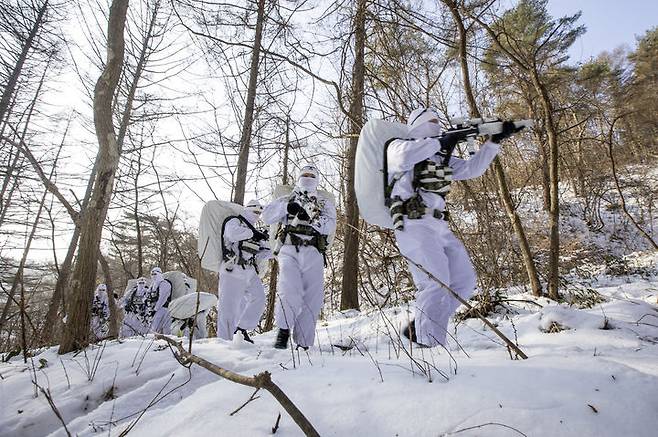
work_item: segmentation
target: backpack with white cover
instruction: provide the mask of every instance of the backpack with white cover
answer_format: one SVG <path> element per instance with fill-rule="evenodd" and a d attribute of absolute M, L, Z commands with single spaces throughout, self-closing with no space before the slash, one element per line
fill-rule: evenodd
<path fill-rule="evenodd" d="M 198 255 L 201 259 L 201 264 L 203 268 L 212 271 L 219 272 L 223 259 L 223 225 L 228 217 L 241 215 L 244 211 L 244 207 L 238 204 L 230 202 L 217 200 L 211 200 L 205 204 L 202 210 L 199 228 L 198 249 Z"/>
<path fill-rule="evenodd" d="M 385 188 L 388 183 L 388 171 L 386 167 L 386 149 L 391 140 L 397 138 L 406 138 L 408 131 L 408 126 L 401 123 L 374 119 L 367 122 L 363 127 L 360 134 L 356 152 L 355 167 L 355 188 L 360 215 L 369 224 L 391 229 L 394 227 L 389 208 L 386 204 Z"/>
<path fill-rule="evenodd" d="M 196 280 L 179 271 L 169 271 L 163 273 L 163 277 L 171 283 L 172 287 L 171 295 L 170 300 L 171 301 L 187 294 L 192 293 L 196 291 Z"/>
<path fill-rule="evenodd" d="M 273 200 L 275 200 L 286 196 L 290 196 L 294 189 L 294 185 L 287 184 L 287 185 L 280 184 L 275 187 L 273 195 Z M 273 249 L 277 243 L 277 234 L 281 223 L 276 223 L 271 225 L 270 226 L 270 244 Z M 335 196 L 331 193 L 323 189 L 318 188 L 317 191 L 320 200 L 327 200 L 335 206 Z M 335 230 L 327 237 L 327 248 L 330 248 L 335 238 Z"/>
<path fill-rule="evenodd" d="M 199 292 L 198 295 L 199 302 L 198 311 L 197 310 L 197 292 L 193 293 L 190 293 L 172 300 L 169 306 L 169 312 L 172 318 L 177 319 L 184 320 L 192 317 L 196 314 L 211 309 L 217 302 L 217 298 L 215 295 L 205 292 Z"/>

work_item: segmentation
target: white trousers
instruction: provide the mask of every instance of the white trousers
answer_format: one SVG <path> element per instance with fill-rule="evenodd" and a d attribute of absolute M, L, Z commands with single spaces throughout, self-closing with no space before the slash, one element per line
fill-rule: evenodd
<path fill-rule="evenodd" d="M 167 335 L 171 335 L 171 326 L 172 320 L 168 308 L 162 306 L 155 314 L 153 320 L 151 324 L 151 331 L 162 334 Z"/>
<path fill-rule="evenodd" d="M 461 298 L 469 299 L 476 286 L 476 275 L 469 257 L 464 246 L 449 229 L 447 222 L 430 217 L 414 220 L 404 219 L 404 230 L 395 232 L 397 242 L 401 253 L 423 267 L 433 275 L 454 290 Z M 419 343 L 428 346 L 445 345 L 448 322 L 460 304 L 449 292 L 411 263 L 407 263 L 417 289 L 414 308 L 416 333 Z"/>
<path fill-rule="evenodd" d="M 248 330 L 256 328 L 265 308 L 265 296 L 262 282 L 253 266 L 245 266 L 244 270 L 241 266 L 234 265 L 231 271 L 227 271 L 223 266 L 219 276 L 219 291 L 217 327 L 217 336 L 222 339 L 231 340 L 237 327 Z"/>
<path fill-rule="evenodd" d="M 120 333 L 121 337 L 128 337 L 138 335 L 144 335 L 148 333 L 148 326 L 144 324 L 142 320 L 138 314 L 130 312 L 126 312 L 121 326 Z"/>
<path fill-rule="evenodd" d="M 109 335 L 109 320 L 96 316 L 92 316 L 91 325 L 92 331 L 97 341 L 98 340 L 103 339 Z"/>
<path fill-rule="evenodd" d="M 315 247 L 307 246 L 299 247 L 299 252 L 291 245 L 284 245 L 278 256 L 279 269 L 278 286 L 279 295 L 275 313 L 276 323 L 279 328 L 293 329 L 293 340 L 298 346 L 309 347 L 314 344 L 316 322 L 322 307 L 324 298 L 323 282 L 324 258 Z"/>

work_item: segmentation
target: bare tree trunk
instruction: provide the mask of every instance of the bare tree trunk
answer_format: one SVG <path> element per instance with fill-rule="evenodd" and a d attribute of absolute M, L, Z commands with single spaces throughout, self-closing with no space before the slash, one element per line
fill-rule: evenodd
<path fill-rule="evenodd" d="M 560 247 L 559 224 L 559 184 L 558 161 L 559 157 L 557 128 L 553 116 L 553 109 L 549 94 L 545 86 L 541 81 L 537 72 L 534 68 L 530 71 L 533 84 L 540 98 L 540 102 L 544 113 L 549 151 L 550 201 L 550 209 L 549 213 L 550 221 L 550 243 L 549 264 L 548 287 L 548 294 L 551 299 L 557 300 L 559 297 L 559 257 Z"/>
<path fill-rule="evenodd" d="M 47 328 L 54 326 L 57 322 L 60 307 L 67 311 L 65 290 L 68 288 L 72 265 L 80 234 L 80 222 L 79 217 L 88 207 L 92 194 L 101 155 L 99 154 L 95 160 L 82 203 L 80 207 L 80 214 L 70 214 L 76 226 L 65 258 L 62 264 L 54 292 L 51 298 L 45 320 L 44 329 L 40 337 L 44 344 L 50 343 L 56 330 Z M 147 62 L 147 54 L 153 34 L 159 8 L 159 2 L 153 6 L 153 12 L 148 30 L 142 43 L 140 54 L 133 79 L 127 91 L 126 103 L 122 113 L 117 140 L 118 148 L 120 153 L 130 122 L 134 100 L 138 84 Z M 138 239 L 138 260 L 141 253 L 141 246 Z M 140 229 L 138 224 L 138 238 Z M 140 261 L 139 268 L 143 268 Z"/>
<path fill-rule="evenodd" d="M 264 326 L 264 331 L 269 331 L 273 329 L 274 312 L 275 308 L 278 276 L 278 262 L 276 258 L 272 258 L 270 265 L 269 291 Z M 282 183 L 285 186 L 288 182 L 288 160 L 290 145 L 290 115 L 288 114 L 286 121 L 286 129 L 284 147 L 284 153 L 282 167 L 283 168 Z"/>
<path fill-rule="evenodd" d="M 137 170 L 134 181 L 135 199 L 133 211 L 135 223 L 136 231 L 137 259 L 138 269 L 137 276 L 138 278 L 143 276 L 143 265 L 144 263 L 143 258 L 142 235 L 141 224 L 139 214 L 139 191 L 138 187 L 139 175 L 141 171 L 141 149 L 138 153 L 137 162 Z"/>
<path fill-rule="evenodd" d="M 20 314 L 21 336 L 21 347 L 23 351 L 23 357 L 24 363 L 27 363 L 28 354 L 28 350 L 25 320 L 25 314 L 26 316 L 25 307 L 25 294 L 24 279 L 22 274 L 20 277 Z M 43 200 L 45 203 L 45 195 Z M 48 192 L 46 191 L 44 194 Z"/>
<path fill-rule="evenodd" d="M 584 148 L 583 146 L 585 133 L 588 125 L 584 124 L 579 130 L 576 148 L 577 162 L 575 174 L 576 174 L 576 180 L 574 183 L 574 191 L 576 196 L 584 198 L 586 197 L 585 180 L 585 173 Z M 574 112 L 574 122 L 577 123 L 579 122 L 577 115 Z"/>
<path fill-rule="evenodd" d="M 147 31 L 143 38 L 133 78 L 128 88 L 125 106 L 121 115 L 121 120 L 117 137 L 117 142 L 120 154 L 123 147 L 127 132 L 130 125 L 130 119 L 133 109 L 133 104 L 141 77 L 148 61 L 147 55 L 150 49 L 150 43 L 153 37 L 155 27 L 157 20 L 161 2 L 157 1 L 152 6 L 152 14 Z M 138 270 L 137 277 L 143 277 L 143 253 L 141 225 L 138 213 L 139 196 L 138 195 L 138 185 L 139 175 L 141 171 L 141 147 L 138 151 L 137 164 L 137 171 L 134 182 L 135 194 L 134 213 L 137 238 L 137 250 Z"/>
<path fill-rule="evenodd" d="M 550 246 L 549 261 L 548 294 L 551 299 L 557 300 L 559 296 L 559 253 L 560 249 L 559 226 L 559 198 L 558 185 L 559 181 L 558 164 L 558 136 L 556 124 L 553 118 L 553 108 L 549 94 L 544 84 L 541 80 L 535 64 L 529 65 L 504 47 L 501 43 L 498 34 L 478 17 L 471 15 L 469 16 L 483 27 L 491 38 L 493 43 L 502 51 L 521 69 L 528 73 L 533 86 L 538 95 L 544 116 L 544 120 L 550 156 L 549 168 L 550 184 Z"/>
<path fill-rule="evenodd" d="M 39 337 L 42 344 L 50 344 L 55 337 L 58 330 L 54 328 L 59 325 L 59 312 L 60 308 L 65 309 L 65 290 L 68 285 L 68 281 L 70 277 L 71 268 L 76 250 L 79 237 L 79 227 L 75 226 L 74 233 L 71 239 L 67 253 L 62 263 L 59 268 L 59 273 L 54 292 L 50 300 L 41 333 Z"/>
<path fill-rule="evenodd" d="M 49 68 L 49 62 L 44 70 L 33 98 L 29 106 L 24 126 L 19 139 L 19 143 L 25 141 L 28 129 L 39 97 L 45 81 L 46 74 Z M 22 167 L 23 160 L 19 159 L 21 155 L 20 148 L 12 145 L 12 149 L 16 148 L 16 155 L 8 168 L 4 179 L 0 196 L 0 199 L 4 198 L 6 192 L 7 186 L 15 171 L 21 171 L 16 167 L 19 163 Z M 0 227 L 4 222 L 5 218 L 10 206 L 13 194 L 19 183 L 17 177 L 14 177 L 14 182 L 9 190 L 6 201 L 2 207 L 0 214 Z"/>
<path fill-rule="evenodd" d="M 654 239 L 644 230 L 630 213 L 627 208 L 626 202 L 621 187 L 619 179 L 617 175 L 616 164 L 613 152 L 613 144 L 614 126 L 621 117 L 617 117 L 613 121 L 610 126 L 607 136 L 607 140 L 608 152 L 611 163 L 611 168 L 614 181 L 620 200 L 623 212 L 639 232 L 652 246 L 654 250 L 658 250 L 658 245 Z"/>
<path fill-rule="evenodd" d="M 13 93 L 16 87 L 24 65 L 29 53 L 32 48 L 35 39 L 43 23 L 44 17 L 49 5 L 49 1 L 45 0 L 39 9 L 34 23 L 22 48 L 16 64 L 13 69 L 6 86 L 0 98 L 0 122 L 3 120 L 7 112 L 11 99 Z"/>
<path fill-rule="evenodd" d="M 355 55 L 352 73 L 352 93 L 349 113 L 351 117 L 349 121 L 350 131 L 349 147 L 346 156 L 346 183 L 347 193 L 345 201 L 346 213 L 346 225 L 344 230 L 345 248 L 342 271 L 341 298 L 340 310 L 353 309 L 359 309 L 358 279 L 359 253 L 359 213 L 355 190 L 355 158 L 358 141 L 358 135 L 363 125 L 363 111 L 365 64 L 365 51 L 366 33 L 365 29 L 366 15 L 366 0 L 357 0 L 354 21 Z"/>
<path fill-rule="evenodd" d="M 118 338 L 119 330 L 117 307 L 114 297 L 114 291 L 110 268 L 108 263 L 99 249 L 99 262 L 104 276 L 107 289 L 108 303 L 110 311 L 109 328 L 109 338 Z"/>
<path fill-rule="evenodd" d="M 140 79 L 148 62 L 147 55 L 150 49 L 150 45 L 153 35 L 158 16 L 160 5 L 160 1 L 156 1 L 153 5 L 152 14 L 148 29 L 143 39 L 138 60 L 136 65 L 134 77 L 127 91 L 126 103 L 122 113 L 116 141 L 118 145 L 119 152 L 121 152 L 128 129 L 130 125 L 130 118 L 132 114 L 133 104 Z"/>
<path fill-rule="evenodd" d="M 0 213 L 0 227 L 4 223 L 6 215 L 10 208 L 12 200 L 13 195 L 16 189 L 19 185 L 18 177 L 13 177 L 14 181 L 12 182 L 11 186 L 8 191 L 6 200 Z M 15 169 L 17 164 L 18 160 L 20 154 L 18 153 L 12 164 L 11 169 Z M 9 170 L 8 175 L 13 171 Z M 22 160 L 21 163 L 22 166 Z"/>
<path fill-rule="evenodd" d="M 233 202 L 243 205 L 246 186 L 246 182 L 253 121 L 259 69 L 262 37 L 265 18 L 265 0 L 258 0 L 257 7 L 258 8 L 254 42 L 251 58 L 250 72 L 242 130 L 238 160 L 238 164 Z"/>
<path fill-rule="evenodd" d="M 112 193 L 115 173 L 119 164 L 120 151 L 113 124 L 112 109 L 113 97 L 120 78 L 124 55 L 124 32 L 128 0 L 113 0 L 110 8 L 107 37 L 107 62 L 94 90 L 94 122 L 99 145 L 98 158 L 98 171 L 89 207 L 82 214 L 79 252 L 71 282 L 72 295 L 69 304 L 68 319 L 59 350 L 60 355 L 86 346 L 89 342 L 90 309 L 97 268 L 97 259 L 102 230 Z"/>
<path fill-rule="evenodd" d="M 60 308 L 65 312 L 66 310 L 66 295 L 65 291 L 69 284 L 71 269 L 78 244 L 80 233 L 80 224 L 78 216 L 72 216 L 75 226 L 74 232 L 70 241 L 66 256 L 61 265 L 59 270 L 59 274 L 53 294 L 51 297 L 45 319 L 45 322 L 40 337 L 42 344 L 50 344 L 54 338 L 54 334 L 60 330 L 52 328 L 59 325 L 58 315 Z M 90 175 L 83 200 L 80 206 L 80 211 L 86 210 L 90 200 L 98 165 L 98 159 L 96 159 Z"/>
<path fill-rule="evenodd" d="M 550 166 L 549 164 L 550 160 L 550 151 L 549 151 L 542 135 L 537 135 L 537 138 L 540 149 L 542 159 L 541 163 L 542 185 L 542 197 L 544 210 L 550 213 L 551 209 L 551 189 Z"/>
<path fill-rule="evenodd" d="M 6 323 L 6 322 L 9 311 L 18 287 L 22 284 L 24 271 L 31 245 L 31 244 L 38 229 L 41 215 L 48 192 L 46 188 L 41 199 L 31 231 L 27 239 L 23 253 L 13 280 L 11 289 L 8 293 L 7 301 L 0 316 L 0 332 Z M 54 174 L 59 156 L 64 143 L 65 133 L 52 166 L 50 177 Z M 23 296 L 21 296 L 21 302 L 23 302 Z"/>
<path fill-rule="evenodd" d="M 536 296 L 541 296 L 542 290 L 532 252 L 521 220 L 517 212 L 508 186 L 503 167 L 498 157 L 495 157 L 493 164 L 494 173 L 498 184 L 500 196 L 515 233 L 518 239 L 524 263 L 533 294 Z M 459 33 L 459 57 L 463 80 L 464 90 L 470 110 L 472 116 L 479 118 L 481 116 L 471 83 L 467 57 L 467 35 L 462 18 L 460 14 L 455 0 L 442 0 L 449 7 L 452 14 Z"/>

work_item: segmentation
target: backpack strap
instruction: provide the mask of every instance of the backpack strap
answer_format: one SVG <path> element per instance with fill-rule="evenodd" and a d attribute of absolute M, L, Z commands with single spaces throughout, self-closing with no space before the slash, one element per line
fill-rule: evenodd
<path fill-rule="evenodd" d="M 169 280 L 165 278 L 164 277 L 163 282 L 165 281 L 169 283 L 170 285 L 170 292 L 169 296 L 167 300 L 164 304 L 163 307 L 167 308 L 169 305 L 172 299 L 173 291 L 173 283 Z M 157 290 L 158 292 L 158 296 L 159 298 L 160 288 L 161 282 L 158 286 Z"/>

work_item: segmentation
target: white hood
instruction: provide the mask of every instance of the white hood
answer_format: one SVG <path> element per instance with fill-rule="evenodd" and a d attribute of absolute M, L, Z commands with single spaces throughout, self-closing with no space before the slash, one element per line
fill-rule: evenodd
<path fill-rule="evenodd" d="M 300 175 L 295 186 L 295 190 L 299 192 L 315 193 L 319 184 L 319 172 L 317 168 L 313 165 L 306 165 L 301 168 Z M 301 176 L 305 174 L 313 174 L 315 177 L 309 177 Z"/>
<path fill-rule="evenodd" d="M 437 136 L 441 135 L 441 128 L 438 123 L 430 122 L 430 120 L 438 120 L 439 118 L 438 111 L 432 107 L 426 108 L 418 108 L 411 112 L 408 118 L 407 125 L 409 129 L 408 135 L 412 138 L 423 138 Z"/>

